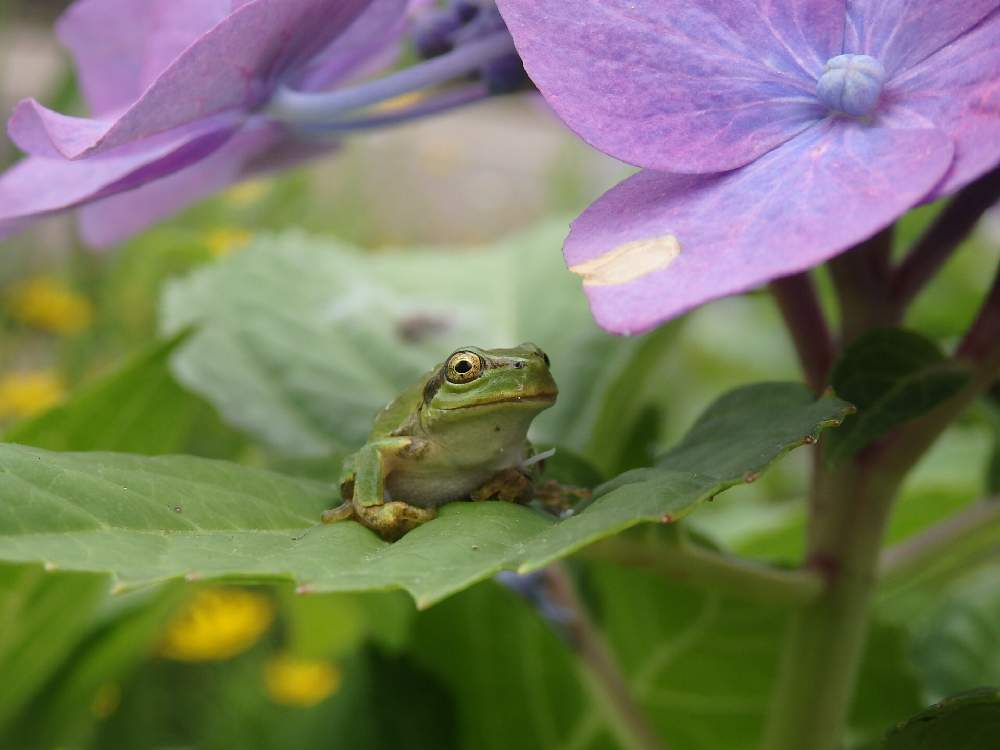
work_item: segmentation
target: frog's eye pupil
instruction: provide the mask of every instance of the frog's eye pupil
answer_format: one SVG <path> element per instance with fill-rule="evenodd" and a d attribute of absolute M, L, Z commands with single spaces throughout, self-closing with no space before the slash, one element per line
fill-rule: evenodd
<path fill-rule="evenodd" d="M 468 373 L 472 368 L 471 363 L 467 360 L 463 359 L 456 363 L 455 368 L 456 372 L 463 374 Z"/>

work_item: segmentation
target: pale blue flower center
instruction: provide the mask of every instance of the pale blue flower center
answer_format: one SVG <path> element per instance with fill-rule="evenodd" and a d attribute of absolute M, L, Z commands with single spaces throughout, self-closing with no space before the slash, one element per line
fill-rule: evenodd
<path fill-rule="evenodd" d="M 885 70 L 882 64 L 871 56 L 860 54 L 843 54 L 834 57 L 827 61 L 824 70 L 817 83 L 817 97 L 833 111 L 859 117 L 871 114 L 877 105 L 885 79 Z"/>

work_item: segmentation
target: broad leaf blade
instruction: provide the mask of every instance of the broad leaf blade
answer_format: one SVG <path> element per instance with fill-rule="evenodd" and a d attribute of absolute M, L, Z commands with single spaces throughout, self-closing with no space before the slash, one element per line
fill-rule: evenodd
<path fill-rule="evenodd" d="M 843 428 L 832 435 L 826 446 L 826 458 L 832 465 L 842 461 L 863 448 L 878 437 L 926 413 L 961 389 L 969 381 L 968 369 L 946 359 L 934 343 L 915 333 L 894 329 L 872 331 L 850 346 L 835 367 L 831 378 L 835 393 L 858 407 L 858 414 L 845 421 Z"/>
<path fill-rule="evenodd" d="M 587 588 L 634 696 L 673 750 L 757 750 L 774 686 L 789 614 L 786 608 L 767 606 L 620 566 L 588 565 Z M 849 716 L 852 736 L 880 736 L 888 721 L 918 708 L 917 686 L 908 673 L 901 629 L 874 623 L 859 675 L 870 683 L 859 695 L 867 700 L 879 689 L 878 700 L 862 705 L 856 700 Z"/>
<path fill-rule="evenodd" d="M 615 746 L 601 715 L 601 709 L 587 693 L 572 652 L 556 636 L 550 627 L 526 604 L 495 585 L 482 585 L 418 616 L 410 649 L 412 659 L 447 682 L 458 706 L 459 747 L 487 750 L 506 750 L 510 748 L 578 748 L 582 750 L 609 750 Z"/>
<path fill-rule="evenodd" d="M 316 525 L 321 510 L 339 501 L 333 486 L 220 462 L 181 457 L 143 457 L 112 454 L 58 454 L 17 446 L 0 446 L 0 560 L 45 562 L 68 569 L 113 573 L 122 583 L 133 585 L 184 576 L 195 578 L 291 579 L 311 590 L 407 589 L 423 607 L 504 569 L 535 568 L 634 524 L 687 514 L 698 503 L 740 481 L 747 481 L 788 450 L 814 438 L 822 428 L 842 419 L 849 406 L 831 397 L 815 401 L 804 387 L 793 384 L 766 384 L 737 390 L 711 407 L 689 436 L 655 468 L 628 473 L 606 487 L 605 494 L 580 514 L 560 522 L 529 508 L 501 503 L 453 503 L 444 507 L 436 521 L 421 526 L 396 543 L 388 545 L 358 523 Z"/>
<path fill-rule="evenodd" d="M 679 445 L 660 458 L 655 467 L 629 471 L 596 489 L 596 501 L 578 516 L 563 521 L 533 546 L 521 570 L 526 571 L 540 568 L 557 558 L 608 535 L 609 530 L 620 531 L 642 522 L 673 522 L 688 514 L 701 502 L 736 484 L 755 481 L 766 467 L 793 448 L 815 442 L 825 428 L 837 425 L 853 410 L 850 405 L 831 397 L 816 399 L 806 387 L 779 383 L 764 383 L 740 388 L 720 398 L 706 410 Z"/>
<path fill-rule="evenodd" d="M 102 612 L 92 623 L 83 641 L 37 693 L 35 699 L 21 715 L 11 734 L 12 746 L 29 747 L 59 747 L 78 740 L 95 720 L 93 705 L 102 688 L 119 684 L 130 676 L 150 654 L 156 642 L 162 635 L 163 625 L 186 595 L 182 585 L 169 585 L 152 591 L 131 594 L 138 600 L 127 602 L 113 600 L 112 612 Z M 64 574 L 57 574 L 57 578 L 72 578 Z M 101 591 L 105 590 L 106 582 L 102 580 Z M 67 601 L 66 606 L 71 607 L 73 602 Z"/>
<path fill-rule="evenodd" d="M 646 405 L 669 397 L 663 391 L 640 387 L 666 356 L 673 329 L 637 338 L 613 337 L 596 328 L 573 274 L 569 274 L 557 249 L 565 233 L 565 222 L 555 222 L 496 246 L 471 252 L 418 250 L 370 254 L 330 241 L 293 234 L 261 237 L 248 249 L 168 287 L 162 319 L 168 332 L 193 325 L 199 329 L 173 362 L 181 382 L 213 403 L 230 423 L 240 426 L 277 451 L 292 456 L 321 456 L 362 445 L 377 411 L 453 349 L 470 343 L 491 348 L 532 340 L 548 352 L 560 391 L 559 404 L 536 419 L 532 436 L 539 442 L 559 444 L 582 454 L 607 472 L 617 469 L 607 443 L 630 431 Z M 625 378 L 630 380 L 629 398 L 609 414 L 605 400 Z"/>
<path fill-rule="evenodd" d="M 105 576 L 87 574 L 51 575 L 39 566 L 20 566 L 0 565 L 0 673 L 6 676 L 0 692 L 0 730 L 4 727 L 30 700 L 84 636 L 106 591 L 107 583 Z"/>
<path fill-rule="evenodd" d="M 938 703 L 897 726 L 885 739 L 881 750 L 985 750 L 996 746 L 1000 731 L 1000 688 L 982 688 L 954 696 Z"/>
<path fill-rule="evenodd" d="M 994 564 L 973 572 L 948 591 L 935 596 L 933 608 L 915 625 L 912 652 L 913 661 L 924 677 L 930 698 L 939 698 L 956 693 L 971 685 L 1000 685 L 1000 586 L 1000 565 Z M 994 539 L 993 549 L 997 550 L 1000 539 Z"/>

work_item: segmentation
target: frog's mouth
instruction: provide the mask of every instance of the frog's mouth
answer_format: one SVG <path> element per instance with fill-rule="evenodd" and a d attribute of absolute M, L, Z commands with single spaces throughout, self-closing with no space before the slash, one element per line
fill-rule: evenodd
<path fill-rule="evenodd" d="M 551 404 L 555 402 L 558 394 L 556 391 L 525 394 L 479 401 L 455 407 L 450 407 L 446 410 L 459 410 L 486 407 L 497 405 L 515 405 L 536 406 L 539 404 Z"/>

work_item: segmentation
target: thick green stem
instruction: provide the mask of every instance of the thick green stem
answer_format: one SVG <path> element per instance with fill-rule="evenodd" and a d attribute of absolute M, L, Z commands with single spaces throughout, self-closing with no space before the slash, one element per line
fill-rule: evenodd
<path fill-rule="evenodd" d="M 836 471 L 823 474 L 814 491 L 809 533 L 809 566 L 828 575 L 829 588 L 816 602 L 797 611 L 791 623 L 763 747 L 770 750 L 834 750 L 839 747 L 867 633 L 869 605 L 876 583 L 876 568 L 886 521 L 895 491 L 894 482 L 872 481 L 859 461 Z"/>
<path fill-rule="evenodd" d="M 875 588 L 881 543 L 892 503 L 903 478 L 946 428 L 980 395 L 989 389 L 1000 374 L 1000 272 L 977 317 L 958 348 L 955 359 L 969 367 L 971 377 L 965 388 L 930 412 L 864 450 L 847 463 L 831 471 L 819 460 L 811 499 L 807 546 L 809 567 L 826 574 L 830 585 L 815 603 L 802 608 L 793 616 L 763 747 L 767 750 L 835 750 L 840 746 L 866 637 L 871 599 Z"/>
<path fill-rule="evenodd" d="M 571 643 L 578 656 L 581 675 L 597 707 L 602 713 L 619 746 L 625 750 L 669 750 L 653 730 L 642 710 L 634 700 L 630 689 L 603 636 L 591 619 L 587 609 L 577 594 L 572 578 L 564 566 L 556 564 L 547 569 L 547 577 L 552 599 L 570 615 L 566 626 Z"/>
<path fill-rule="evenodd" d="M 714 591 L 765 603 L 795 607 L 802 606 L 816 600 L 824 590 L 824 577 L 812 570 L 786 570 L 719 552 L 684 541 L 673 544 L 646 545 L 615 538 L 591 546 L 586 552 L 588 556 L 621 564 L 645 568 L 660 575 Z"/>

